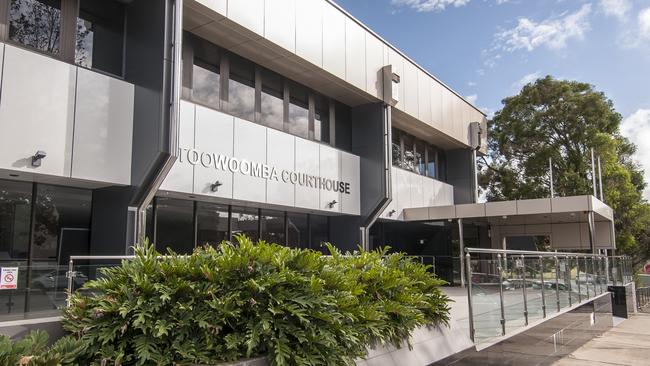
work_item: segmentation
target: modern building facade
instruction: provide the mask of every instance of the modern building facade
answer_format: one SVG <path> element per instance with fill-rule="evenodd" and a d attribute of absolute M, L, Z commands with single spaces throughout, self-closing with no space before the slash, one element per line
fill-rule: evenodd
<path fill-rule="evenodd" d="M 55 277 L 71 255 L 121 255 L 146 237 L 160 249 L 185 253 L 202 244 L 215 245 L 239 233 L 289 246 L 318 249 L 327 241 L 342 249 L 375 248 L 386 245 L 436 262 L 437 273 L 452 282 L 459 279 L 462 246 L 505 246 L 505 237 L 535 236 L 564 237 L 562 230 L 578 233 L 578 242 L 568 240 L 561 249 L 594 249 L 598 232 L 600 248 L 614 248 L 611 210 L 592 196 L 579 201 L 540 201 L 526 209 L 516 202 L 500 207 L 476 203 L 475 158 L 486 151 L 487 128 L 485 114 L 331 1 L 315 0 L 0 0 L 0 80 L 0 254 L 3 265 L 42 266 L 44 271 L 21 274 L 25 294 L 47 296 L 48 286 L 37 286 L 42 276 Z M 14 296 L 11 306 L 34 311 L 28 296 Z M 523 214 L 513 228 L 502 221 Z M 561 219 L 574 226 L 558 229 Z"/>

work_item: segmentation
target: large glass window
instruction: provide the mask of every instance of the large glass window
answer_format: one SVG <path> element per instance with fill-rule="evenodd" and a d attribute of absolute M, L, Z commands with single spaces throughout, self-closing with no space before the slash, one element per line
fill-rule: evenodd
<path fill-rule="evenodd" d="M 436 168 L 437 170 L 436 162 L 436 158 L 437 152 L 435 148 L 431 146 L 427 146 L 427 151 L 426 156 L 427 160 L 426 175 L 430 177 L 435 178 L 437 177 L 437 175 Z"/>
<path fill-rule="evenodd" d="M 310 215 L 310 222 L 311 248 L 315 250 L 323 250 L 323 244 L 329 242 L 329 218 L 325 216 Z"/>
<path fill-rule="evenodd" d="M 402 134 L 403 152 L 403 168 L 417 173 L 417 161 L 414 148 L 415 142 L 414 137 L 408 134 Z"/>
<path fill-rule="evenodd" d="M 283 211 L 262 210 L 260 215 L 262 233 L 261 238 L 267 242 L 285 245 L 285 216 Z"/>
<path fill-rule="evenodd" d="M 29 242 L 31 200 L 32 190 L 32 184 L 30 183 L 0 180 L 0 255 L 2 260 L 22 260 L 27 258 L 27 254 Z"/>
<path fill-rule="evenodd" d="M 194 248 L 193 202 L 185 200 L 167 198 L 159 197 L 156 203 L 156 214 L 157 219 L 156 228 L 156 248 L 162 252 L 166 252 L 168 248 L 180 254 L 187 254 L 192 252 Z"/>
<path fill-rule="evenodd" d="M 392 150 L 393 166 L 399 167 L 429 177 L 444 180 L 442 175 L 444 160 L 444 152 L 429 144 L 424 141 L 418 139 L 413 136 L 393 127 L 392 132 Z"/>
<path fill-rule="evenodd" d="M 89 250 L 92 192 L 88 190 L 76 188 L 54 186 L 39 184 L 37 188 L 35 219 L 33 236 L 34 244 L 32 250 L 32 255 L 35 260 L 59 261 L 61 265 L 67 262 L 70 254 L 87 254 Z"/>
<path fill-rule="evenodd" d="M 426 174 L 425 147 L 424 149 L 425 144 L 421 141 L 417 140 L 416 139 L 414 152 L 415 168 L 418 174 L 424 175 Z"/>
<path fill-rule="evenodd" d="M 228 207 L 226 206 L 209 203 L 197 202 L 197 245 L 206 245 L 217 246 L 223 241 L 228 239 Z"/>
<path fill-rule="evenodd" d="M 314 139 L 318 141 L 329 143 L 330 139 L 330 123 L 329 112 L 330 104 L 329 99 L 318 94 L 315 98 L 315 105 L 314 128 Z"/>
<path fill-rule="evenodd" d="M 192 42 L 194 45 L 194 59 L 192 67 L 192 99 L 197 102 L 215 108 L 220 108 L 220 63 L 221 59 L 219 49 L 208 42 L 195 38 Z"/>
<path fill-rule="evenodd" d="M 79 66 L 101 70 L 116 75 L 122 76 L 124 29 L 125 14 L 124 4 L 116 1 L 106 0 L 80 0 L 79 15 L 77 19 L 77 29 L 75 61 Z"/>
<path fill-rule="evenodd" d="M 27 46 L 56 55 L 60 53 L 61 20 L 61 0 L 11 0 L 9 15 L 9 39 Z"/>
<path fill-rule="evenodd" d="M 242 234 L 247 236 L 253 240 L 258 240 L 259 213 L 257 208 L 239 207 L 232 206 L 232 211 L 231 232 L 234 240 L 234 234 Z"/>
<path fill-rule="evenodd" d="M 280 130 L 284 130 L 284 87 L 283 78 L 277 74 L 264 69 L 261 73 L 262 77 L 261 102 L 261 109 L 260 122 L 265 125 Z"/>
<path fill-rule="evenodd" d="M 403 166 L 402 160 L 403 161 L 401 142 L 401 131 L 392 128 L 391 134 L 392 142 L 392 153 L 393 165 L 399 167 Z"/>
<path fill-rule="evenodd" d="M 289 91 L 290 97 L 288 116 L 288 132 L 295 135 L 305 138 L 309 138 L 309 106 L 307 89 L 295 83 L 291 83 Z"/>
<path fill-rule="evenodd" d="M 339 102 L 335 102 L 335 146 L 340 149 L 348 151 L 351 151 L 352 147 L 352 129 L 351 112 L 349 107 Z"/>
<path fill-rule="evenodd" d="M 309 248 L 309 237 L 308 216 L 307 214 L 293 213 L 288 213 L 287 218 L 287 234 L 288 232 L 287 244 L 289 247 L 296 248 Z"/>
<path fill-rule="evenodd" d="M 251 62 L 231 53 L 229 54 L 230 64 L 230 76 L 228 84 L 228 112 L 236 116 L 250 121 L 254 121 L 255 113 L 255 71 L 254 64 Z"/>

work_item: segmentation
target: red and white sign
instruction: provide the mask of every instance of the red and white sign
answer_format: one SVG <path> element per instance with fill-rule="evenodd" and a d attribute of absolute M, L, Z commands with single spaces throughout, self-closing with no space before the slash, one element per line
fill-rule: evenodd
<path fill-rule="evenodd" d="M 647 263 L 644 267 L 644 272 L 645 270 L 646 274 L 650 274 L 650 263 Z"/>
<path fill-rule="evenodd" d="M 2 267 L 0 270 L 0 289 L 17 289 L 18 273 L 18 267 Z"/>

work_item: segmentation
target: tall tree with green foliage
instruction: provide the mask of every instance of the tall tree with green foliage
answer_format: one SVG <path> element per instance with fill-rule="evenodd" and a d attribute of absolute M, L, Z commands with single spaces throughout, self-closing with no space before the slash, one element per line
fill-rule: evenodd
<path fill-rule="evenodd" d="M 519 94 L 502 100 L 503 108 L 489 121 L 489 153 L 481 162 L 482 168 L 481 183 L 489 201 L 550 197 L 549 158 L 552 158 L 554 191 L 557 196 L 593 194 L 591 171 L 591 147 L 601 159 L 605 202 L 614 209 L 618 251 L 634 256 L 639 260 L 645 260 L 650 254 L 650 207 L 642 195 L 645 184 L 641 169 L 631 158 L 637 147 L 620 134 L 619 127 L 623 117 L 614 109 L 612 101 L 589 84 L 574 81 L 560 80 L 547 76 L 523 87 Z"/>

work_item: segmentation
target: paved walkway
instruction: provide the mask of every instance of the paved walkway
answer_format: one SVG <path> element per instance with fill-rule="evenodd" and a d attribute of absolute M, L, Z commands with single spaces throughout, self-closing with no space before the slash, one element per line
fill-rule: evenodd
<path fill-rule="evenodd" d="M 650 365 L 650 314 L 646 313 L 639 313 L 624 321 L 601 336 L 590 341 L 572 353 L 552 365 L 554 366 L 606 366 L 616 365 L 635 366 Z"/>

